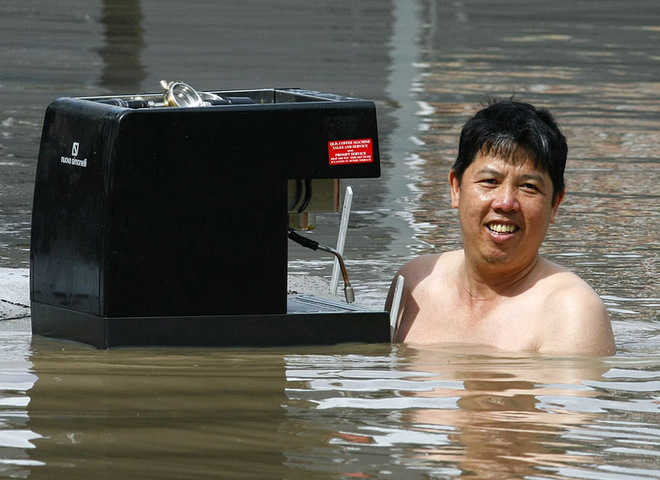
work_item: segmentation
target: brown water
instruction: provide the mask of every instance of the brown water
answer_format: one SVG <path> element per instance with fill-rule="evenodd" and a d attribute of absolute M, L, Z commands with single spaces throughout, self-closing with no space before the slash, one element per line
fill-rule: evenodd
<path fill-rule="evenodd" d="M 359 303 L 380 309 L 392 275 L 404 261 L 420 253 L 459 247 L 460 235 L 446 183 L 461 125 L 485 95 L 518 97 L 553 109 L 569 140 L 568 193 L 544 247 L 545 255 L 579 273 L 604 297 L 612 317 L 619 353 L 605 360 L 503 354 L 481 349 L 411 349 L 403 346 L 369 345 L 283 349 L 123 349 L 100 351 L 82 345 L 31 337 L 27 320 L 4 321 L 0 326 L 0 478 L 297 478 L 660 479 L 660 350 L 658 346 L 660 298 L 660 59 L 660 6 L 655 0 L 526 2 L 520 1 L 339 0 L 321 5 L 299 0 L 256 2 L 98 0 L 87 2 L 5 1 L 0 7 L 0 267 L 27 268 L 32 184 L 44 110 L 58 96 L 157 91 L 160 78 L 183 80 L 201 89 L 295 86 L 372 99 L 379 109 L 383 179 L 350 182 L 356 194 L 345 254 Z M 329 277 L 332 259 L 290 247 L 290 273 Z M 314 236 L 325 243 L 334 244 L 339 218 L 327 214 Z"/>

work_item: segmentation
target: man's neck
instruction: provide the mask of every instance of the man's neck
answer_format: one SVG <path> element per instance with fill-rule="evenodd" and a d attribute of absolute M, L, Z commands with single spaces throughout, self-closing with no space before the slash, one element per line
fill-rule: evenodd
<path fill-rule="evenodd" d="M 465 254 L 461 266 L 460 275 L 466 294 L 476 301 L 488 301 L 516 295 L 527 289 L 533 282 L 534 273 L 542 260 L 538 254 L 531 262 L 525 265 L 517 266 L 482 264 L 471 262 Z"/>

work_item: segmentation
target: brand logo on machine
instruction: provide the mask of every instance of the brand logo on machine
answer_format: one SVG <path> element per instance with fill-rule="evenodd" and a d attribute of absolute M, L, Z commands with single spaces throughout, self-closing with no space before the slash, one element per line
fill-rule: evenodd
<path fill-rule="evenodd" d="M 65 156 L 61 156 L 61 163 L 66 164 L 82 167 L 87 167 L 87 158 L 82 159 L 78 158 L 80 145 L 79 142 L 73 142 L 71 150 L 71 157 Z"/>

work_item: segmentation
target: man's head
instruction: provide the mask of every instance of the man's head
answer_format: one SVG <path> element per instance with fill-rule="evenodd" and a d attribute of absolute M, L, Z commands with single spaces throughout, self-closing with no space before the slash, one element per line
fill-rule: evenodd
<path fill-rule="evenodd" d="M 538 169 L 544 171 L 550 176 L 553 186 L 553 204 L 564 192 L 564 171 L 567 155 L 567 146 L 565 138 L 549 111 L 536 108 L 530 104 L 511 100 L 504 100 L 490 103 L 472 117 L 464 126 L 461 132 L 457 159 L 452 168 L 455 176 L 460 182 L 465 171 L 478 154 L 490 155 L 515 162 L 517 158 L 531 158 Z"/>

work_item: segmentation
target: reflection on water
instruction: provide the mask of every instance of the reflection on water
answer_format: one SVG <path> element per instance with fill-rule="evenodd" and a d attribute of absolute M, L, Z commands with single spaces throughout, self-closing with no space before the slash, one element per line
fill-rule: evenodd
<path fill-rule="evenodd" d="M 423 351 L 385 345 L 353 345 L 293 350 L 133 349 L 102 351 L 67 342 L 34 339 L 29 358 L 24 358 L 26 334 L 14 337 L 14 348 L 3 348 L 3 366 L 0 378 L 0 450 L 0 473 L 11 478 L 264 478 L 447 478 L 632 479 L 659 478 L 660 432 L 657 421 L 660 410 L 660 357 L 626 360 L 527 356 L 466 347 Z"/>
<path fill-rule="evenodd" d="M 0 119 L 0 261 L 3 267 L 27 266 L 31 196 L 41 124 L 46 105 L 57 96 L 105 94 L 116 89 L 153 91 L 161 78 L 181 79 L 201 88 L 297 86 L 374 99 L 378 105 L 383 165 L 383 180 L 350 182 L 356 194 L 345 254 L 358 302 L 380 309 L 392 274 L 413 254 L 457 248 L 461 241 L 455 212 L 449 207 L 448 170 L 455 156 L 459 128 L 483 97 L 516 95 L 554 110 L 569 140 L 568 193 L 544 247 L 544 254 L 587 278 L 605 300 L 614 322 L 618 355 L 602 360 L 515 355 L 471 349 L 418 350 L 386 345 L 358 345 L 288 350 L 132 349 L 100 351 L 67 342 L 32 339 L 27 324 L 15 321 L 0 323 L 0 476 L 15 478 L 399 478 L 660 479 L 660 357 L 658 348 L 660 297 L 660 200 L 656 186 L 660 180 L 660 73 L 658 53 L 660 15 L 656 0 L 522 2 L 399 0 L 338 1 L 316 6 L 302 0 L 226 2 L 199 0 L 194 7 L 169 0 L 116 0 L 41 2 L 34 0 L 0 5 L 3 35 Z M 329 276 L 333 260 L 291 247 L 289 272 Z M 327 245 L 335 242 L 338 217 L 324 216 L 314 237 Z"/>
<path fill-rule="evenodd" d="M 0 477 L 7 478 L 26 478 L 29 474 L 28 467 L 43 464 L 30 460 L 28 451 L 34 447 L 32 441 L 40 437 L 29 426 L 29 417 L 26 406 L 31 402 L 28 392 L 38 378 L 31 370 L 31 364 L 27 347 L 29 343 L 29 334 L 24 332 L 3 332 L 0 350 Z"/>
<path fill-rule="evenodd" d="M 301 464 L 311 457 L 323 457 L 328 470 L 339 470 L 346 476 L 408 478 L 429 478 L 563 478 L 607 478 L 608 473 L 623 474 L 612 478 L 655 478 L 658 440 L 657 416 L 660 406 L 652 399 L 626 404 L 626 390 L 641 388 L 649 393 L 657 382 L 642 374 L 640 383 L 630 382 L 617 388 L 617 377 L 632 373 L 612 370 L 606 362 L 590 359 L 533 358 L 470 353 L 463 349 L 435 351 L 394 349 L 390 355 L 376 356 L 346 355 L 287 355 L 289 417 L 300 424 L 301 436 L 330 439 L 308 447 L 308 456 L 295 456 Z M 637 415 L 639 431 L 626 432 L 622 422 L 627 410 Z M 612 437 L 617 439 L 615 450 L 631 455 L 623 462 L 604 464 L 602 457 L 613 459 Z"/>
<path fill-rule="evenodd" d="M 100 85 L 110 92 L 119 93 L 131 93 L 142 92 L 141 85 L 147 74 L 140 57 L 142 51 L 144 47 L 142 21 L 143 17 L 139 0 L 104 0 L 102 21 L 104 28 L 105 45 L 98 50 L 103 63 Z"/>
<path fill-rule="evenodd" d="M 33 469 L 30 478 L 172 478 L 217 477 L 219 472 L 232 472 L 233 478 L 249 477 L 254 478 L 264 475 L 263 465 L 272 466 L 271 473 L 279 477 L 278 465 L 282 464 L 280 448 L 275 441 L 284 419 L 283 409 L 285 381 L 281 354 L 266 351 L 248 355 L 243 352 L 154 349 L 150 351 L 128 350 L 102 351 L 75 344 L 36 339 L 32 345 L 31 370 L 38 378 L 26 393 L 31 398 L 26 410 L 33 448 L 26 451 L 32 464 L 44 467 Z"/>

